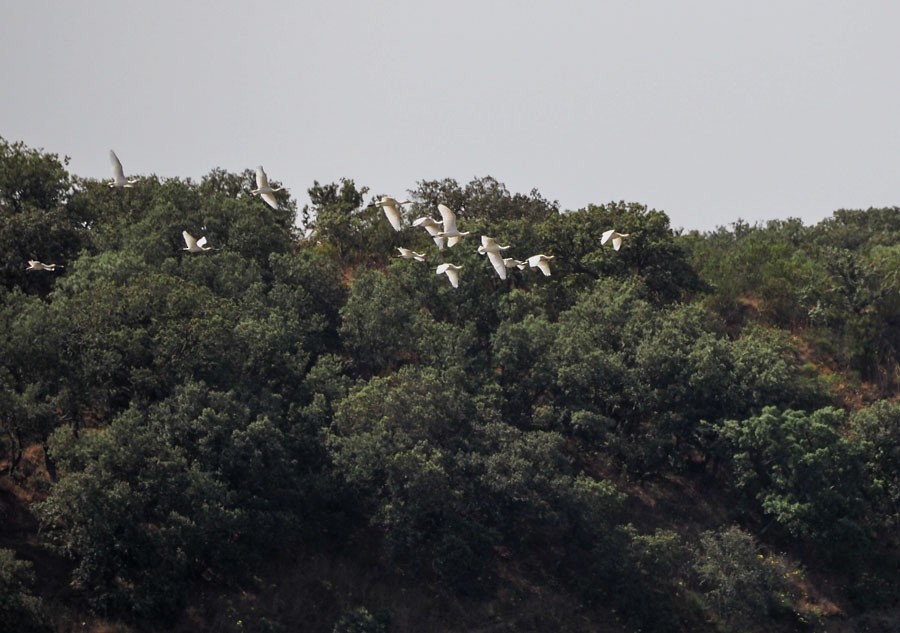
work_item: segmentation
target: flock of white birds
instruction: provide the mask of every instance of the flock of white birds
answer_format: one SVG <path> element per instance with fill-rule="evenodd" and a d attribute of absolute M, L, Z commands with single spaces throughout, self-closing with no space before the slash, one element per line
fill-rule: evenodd
<path fill-rule="evenodd" d="M 523 261 L 502 255 L 510 246 L 500 246 L 494 238 L 482 234 L 478 253 L 487 257 L 500 279 L 506 280 L 509 269 L 538 268 L 546 277 L 551 275 L 550 261 L 554 259 L 554 255 L 536 254 Z M 457 217 L 453 210 L 443 204 L 437 204 L 441 219 L 437 220 L 429 216 L 422 216 L 412 221 L 412 226 L 425 228 L 440 250 L 454 247 L 470 231 L 460 231 L 457 225 Z M 402 206 L 413 202 L 407 199 L 401 201 L 389 196 L 385 196 L 373 204 L 381 208 L 394 230 L 398 232 L 402 230 Z M 273 209 L 280 209 L 274 193 L 286 189 L 282 187 L 272 188 L 263 167 L 259 166 L 256 171 L 256 189 L 250 190 L 252 194 L 258 195 Z M 110 150 L 109 155 L 114 179 L 107 185 L 111 188 L 132 188 L 139 179 L 127 179 L 122 164 L 114 151 Z M 215 249 L 207 245 L 207 237 L 196 238 L 184 229 L 182 236 L 186 245 L 182 250 L 192 253 L 200 253 Z M 458 288 L 462 267 L 451 263 L 442 263 L 436 267 L 436 275 L 446 274 L 453 288 Z M 623 239 L 630 236 L 611 229 L 604 232 L 601 237 L 601 246 L 610 240 L 615 251 L 621 248 Z M 57 264 L 45 264 L 36 260 L 29 260 L 26 271 L 53 271 L 64 266 Z M 424 262 L 426 255 L 403 247 L 397 247 L 401 258 Z"/>
<path fill-rule="evenodd" d="M 550 261 L 554 259 L 554 255 L 537 254 L 529 257 L 525 261 L 503 256 L 503 251 L 509 249 L 510 245 L 500 246 L 491 236 L 481 235 L 481 245 L 476 249 L 479 254 L 486 255 L 500 279 L 507 279 L 509 269 L 516 268 L 521 270 L 527 267 L 538 268 L 546 277 L 551 275 Z M 414 220 L 411 226 L 424 228 L 433 239 L 439 250 L 455 246 L 461 238 L 471 233 L 467 231 L 460 231 L 457 225 L 457 217 L 453 210 L 443 204 L 437 204 L 441 220 L 425 215 Z M 395 231 L 402 231 L 401 214 L 402 205 L 411 204 L 410 200 L 399 201 L 389 196 L 385 196 L 373 204 L 382 208 L 386 217 Z M 437 266 L 436 275 L 446 274 L 452 286 L 458 288 L 462 266 L 447 262 Z M 624 238 L 630 236 L 611 229 L 604 232 L 601 237 L 601 246 L 611 239 L 614 250 L 619 251 Z M 396 247 L 399 252 L 399 257 L 424 262 L 426 254 L 416 252 L 404 247 Z"/>
<path fill-rule="evenodd" d="M 279 209 L 278 202 L 273 194 L 284 189 L 284 187 L 273 188 L 269 185 L 267 175 L 261 165 L 256 169 L 256 178 L 257 188 L 250 193 L 258 195 L 273 209 Z M 125 176 L 123 165 L 114 150 L 110 150 L 109 155 L 113 176 L 112 181 L 108 183 L 109 188 L 132 188 L 138 182 L 137 178 L 130 179 Z M 184 229 L 182 236 L 186 245 L 182 250 L 192 253 L 200 253 L 211 250 L 218 250 L 208 246 L 206 236 L 196 238 Z M 53 271 L 64 266 L 57 264 L 45 264 L 37 260 L 29 260 L 26 271 Z"/>

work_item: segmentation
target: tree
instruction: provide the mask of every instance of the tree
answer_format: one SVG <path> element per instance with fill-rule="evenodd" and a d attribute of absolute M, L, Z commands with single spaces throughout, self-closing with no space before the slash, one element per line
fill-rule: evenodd
<path fill-rule="evenodd" d="M 49 498 L 37 506 L 46 541 L 56 551 L 76 560 L 72 583 L 84 589 L 92 606 L 100 612 L 122 613 L 153 621 L 169 621 L 182 605 L 198 551 L 190 545 L 208 538 L 195 531 L 214 526 L 193 523 L 189 491 L 193 488 L 186 479 L 188 471 L 182 451 L 167 445 L 162 437 L 142 423 L 138 415 L 121 415 L 107 430 L 82 434 L 77 439 L 70 427 L 62 427 L 51 439 L 51 451 L 62 475 Z"/>
<path fill-rule="evenodd" d="M 88 247 L 90 240 L 83 219 L 66 205 L 73 185 L 65 167 L 68 157 L 61 161 L 57 155 L 29 148 L 20 142 L 11 144 L 0 136 L 0 281 L 8 290 L 16 286 L 45 296 L 52 289 L 53 281 L 64 271 L 60 269 L 51 274 L 24 273 L 28 260 L 35 259 L 47 263 L 66 264 L 83 248 Z"/>
<path fill-rule="evenodd" d="M 385 527 L 394 541 L 414 541 L 427 538 L 430 515 L 451 512 L 454 505 L 452 490 L 452 455 L 461 448 L 474 413 L 468 400 L 458 388 L 451 376 L 443 376 L 434 369 L 406 366 L 390 376 L 373 378 L 350 393 L 337 407 L 333 423 L 326 436 L 326 444 L 337 468 L 349 483 L 359 488 L 374 505 L 374 519 Z"/>
<path fill-rule="evenodd" d="M 357 608 L 347 610 L 339 617 L 333 628 L 333 633 L 387 633 L 388 629 L 387 625 L 386 618 L 374 616 L 364 607 L 355 607 Z"/>
<path fill-rule="evenodd" d="M 540 223 L 558 214 L 558 203 L 545 200 L 535 188 L 528 194 L 511 194 L 505 185 L 490 176 L 474 179 L 462 187 L 454 180 L 450 179 L 427 181 L 419 181 L 417 189 L 413 192 L 416 199 L 421 200 L 427 210 L 433 213 L 438 204 L 446 204 L 467 222 L 475 222 L 488 226 L 504 226 L 508 223 L 524 225 Z"/>
<path fill-rule="evenodd" d="M 52 630 L 43 612 L 43 601 L 32 594 L 31 586 L 36 582 L 31 563 L 15 559 L 14 551 L 7 549 L 0 549 L 0 619 L 7 630 L 25 633 L 43 633 Z"/>
<path fill-rule="evenodd" d="M 742 221 L 734 223 L 731 230 L 722 227 L 701 237 L 697 233 L 682 240 L 692 252 L 692 262 L 703 278 L 716 291 L 708 295 L 710 306 L 730 323 L 737 326 L 752 317 L 773 324 L 789 327 L 806 324 L 808 311 L 815 303 L 824 278 L 819 265 L 809 248 L 809 231 L 799 219 L 792 218 L 784 221 L 771 221 L 763 225 L 751 226 Z"/>
<path fill-rule="evenodd" d="M 812 229 L 812 238 L 816 244 L 855 251 L 869 250 L 865 247 L 880 244 L 895 243 L 900 233 L 900 208 L 896 207 L 872 208 L 864 210 L 839 209 Z"/>
<path fill-rule="evenodd" d="M 880 528 L 889 531 L 900 525 L 900 405 L 886 401 L 879 401 L 852 414 L 850 419 L 851 441 L 860 446 L 868 478 L 873 487 L 869 501 L 869 509 L 873 514 L 873 520 Z"/>
<path fill-rule="evenodd" d="M 10 143 L 0 136 L 0 205 L 10 208 L 14 212 L 19 212 L 29 207 L 48 211 L 56 208 L 65 203 L 71 184 L 65 167 L 69 161 L 68 156 L 60 160 L 57 154 L 53 154 L 29 148 L 22 142 Z"/>
<path fill-rule="evenodd" d="M 516 426 L 528 427 L 535 408 L 552 403 L 552 385 L 556 374 L 552 361 L 552 349 L 556 339 L 556 326 L 540 317 L 528 314 L 521 320 L 502 320 L 491 338 L 492 359 L 498 373 L 497 380 L 503 389 L 503 400 L 506 406 L 506 419 L 513 421 Z"/>
<path fill-rule="evenodd" d="M 59 362 L 60 350 L 66 339 L 65 329 L 45 301 L 17 290 L 11 293 L 0 293 L 0 358 L 4 359 L 0 371 L 0 444 L 9 458 L 8 473 L 18 476 L 17 469 L 24 450 L 31 443 L 44 441 L 58 420 L 61 400 L 58 394 L 60 384 L 65 382 L 65 373 Z"/>
<path fill-rule="evenodd" d="M 653 301 L 667 302 L 687 298 L 703 288 L 698 276 L 688 260 L 688 253 L 676 239 L 676 233 L 670 228 L 668 216 L 663 212 L 635 203 L 618 202 L 601 206 L 589 204 L 586 208 L 554 216 L 541 226 L 539 235 L 549 251 L 560 254 L 568 264 L 564 270 L 582 274 L 589 279 L 611 276 L 621 278 L 636 276 L 642 279 Z M 622 249 L 616 252 L 609 245 L 601 246 L 598 236 L 610 227 L 629 235 Z"/>
<path fill-rule="evenodd" d="M 405 362 L 416 359 L 422 346 L 432 344 L 425 339 L 426 334 L 422 321 L 426 317 L 420 314 L 427 271 L 416 262 L 398 261 L 388 276 L 377 271 L 364 272 L 354 280 L 346 303 L 341 310 L 342 322 L 340 328 L 341 340 L 361 375 L 373 374 L 395 369 Z"/>
<path fill-rule="evenodd" d="M 797 539 L 805 540 L 819 546 L 822 554 L 840 564 L 850 563 L 864 552 L 868 542 L 868 534 L 862 521 L 867 484 L 860 447 L 843 436 L 841 432 L 846 423 L 846 413 L 833 408 L 823 408 L 810 413 L 766 407 L 761 414 L 740 422 L 733 420 L 725 422 L 720 431 L 733 447 L 733 464 L 736 486 L 759 503 L 759 508 Z"/>
<path fill-rule="evenodd" d="M 694 571 L 700 588 L 717 616 L 739 630 L 746 630 L 771 622 L 771 617 L 783 599 L 784 587 L 783 573 L 785 565 L 778 557 L 763 555 L 760 546 L 752 535 L 737 527 L 730 527 L 723 530 L 713 530 L 701 532 L 699 545 L 695 553 Z"/>
<path fill-rule="evenodd" d="M 390 252 L 391 246 L 389 242 L 394 231 L 387 223 L 380 208 L 373 206 L 364 206 L 364 197 L 369 189 L 365 187 L 358 190 L 352 180 L 342 179 L 339 183 L 321 184 L 316 181 L 308 191 L 312 206 L 303 208 L 304 223 L 313 227 L 315 238 L 335 249 L 339 257 L 354 262 L 360 262 L 369 253 L 374 252 L 384 257 Z"/>
<path fill-rule="evenodd" d="M 244 404 L 237 394 L 217 392 L 199 383 L 188 383 L 173 395 L 146 410 L 133 406 L 116 417 L 104 429 L 86 429 L 77 434 L 71 426 L 62 426 L 50 437 L 50 452 L 58 465 L 60 476 L 47 499 L 36 506 L 44 540 L 53 550 L 74 560 L 73 581 L 97 611 L 149 622 L 166 623 L 176 616 L 192 586 L 204 573 L 224 574 L 238 579 L 251 563 L 294 541 L 302 532 L 300 516 L 310 512 L 309 462 L 301 464 L 304 446 L 291 436 L 291 428 L 274 407 L 263 413 L 256 403 Z"/>

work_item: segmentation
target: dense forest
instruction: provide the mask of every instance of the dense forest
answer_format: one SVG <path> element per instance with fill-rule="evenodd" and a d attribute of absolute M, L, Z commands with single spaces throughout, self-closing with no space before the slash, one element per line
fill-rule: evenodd
<path fill-rule="evenodd" d="M 199 181 L 144 175 L 128 188 L 69 174 L 66 158 L 0 138 L 0 630 L 26 633 L 176 631 L 358 633 L 549 631 L 598 632 L 897 631 L 900 626 L 900 208 L 841 210 L 812 227 L 792 218 L 752 226 L 742 222 L 707 233 L 673 230 L 666 214 L 638 203 L 614 202 L 565 211 L 537 192 L 511 193 L 496 179 L 418 181 L 396 232 L 368 188 L 348 180 L 309 187 L 310 205 L 298 210 L 288 191 L 276 191 L 272 207 L 255 194 L 255 173 L 214 170 Z M 553 256 L 549 276 L 527 265 L 501 278 L 477 247 L 484 234 L 509 247 L 503 257 Z M 457 211 L 461 240 L 442 249 L 414 219 L 437 216 L 438 203 Z M 457 288 L 435 267 L 447 261 L 462 267 Z M 184 233 L 208 239 L 202 252 L 187 251 Z M 599 237 L 610 228 L 625 234 L 619 249 Z M 423 260 L 398 257 L 398 246 L 420 252 Z M 51 270 L 26 270 L 30 259 L 57 266 Z"/>

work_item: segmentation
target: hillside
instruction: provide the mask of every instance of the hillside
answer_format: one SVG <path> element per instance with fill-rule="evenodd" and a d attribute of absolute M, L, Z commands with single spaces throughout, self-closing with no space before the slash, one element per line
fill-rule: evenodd
<path fill-rule="evenodd" d="M 614 202 L 565 211 L 536 192 L 513 194 L 494 179 L 422 181 L 397 210 L 398 231 L 367 189 L 349 180 L 309 188 L 312 205 L 299 211 L 312 232 L 297 234 L 294 203 L 284 189 L 260 200 L 255 173 L 215 170 L 198 182 L 145 175 L 123 188 L 68 174 L 65 159 L 0 139 L 0 628 L 18 631 L 178 631 L 372 633 L 491 631 L 695 632 L 894 631 L 900 629 L 898 525 L 900 518 L 900 209 L 841 210 L 815 227 L 790 219 L 705 233 L 673 232 L 666 214 L 637 203 Z M 455 287 L 440 267 L 461 266 Z M 26 271 L 30 259 L 56 267 Z M 419 254 L 400 258 L 398 246 Z"/>

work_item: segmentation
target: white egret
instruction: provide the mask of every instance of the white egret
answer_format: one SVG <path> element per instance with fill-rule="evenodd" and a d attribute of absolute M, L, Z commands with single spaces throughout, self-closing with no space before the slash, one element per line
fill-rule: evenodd
<path fill-rule="evenodd" d="M 409 249 L 401 247 L 396 247 L 400 254 L 398 257 L 408 259 L 414 259 L 417 261 L 424 262 L 425 258 L 424 254 L 418 253 Z"/>
<path fill-rule="evenodd" d="M 520 270 L 524 269 L 527 265 L 527 262 L 519 260 L 512 258 L 505 258 L 502 260 L 504 265 L 507 269 L 516 268 Z"/>
<path fill-rule="evenodd" d="M 535 267 L 539 268 L 545 276 L 551 276 L 551 271 L 548 262 L 556 256 L 548 256 L 543 254 L 539 254 L 529 257 L 527 261 L 529 266 L 534 268 Z"/>
<path fill-rule="evenodd" d="M 447 238 L 439 236 L 439 234 L 443 227 L 443 223 L 428 216 L 422 216 L 413 221 L 412 225 L 415 227 L 421 226 L 431 235 L 438 248 L 442 250 L 446 246 Z"/>
<path fill-rule="evenodd" d="M 381 206 L 385 214 L 395 231 L 401 231 L 401 209 L 402 205 L 411 203 L 413 201 L 407 200 L 398 201 L 394 198 L 389 196 L 383 196 L 380 201 L 374 202 L 375 206 Z"/>
<path fill-rule="evenodd" d="M 455 213 L 448 207 L 442 204 L 438 204 L 439 211 L 442 217 L 443 231 L 436 235 L 447 238 L 447 246 L 452 247 L 457 243 L 462 236 L 469 235 L 470 232 L 460 232 L 457 227 L 457 218 Z"/>
<path fill-rule="evenodd" d="M 493 238 L 482 235 L 481 238 L 482 245 L 477 248 L 479 254 L 487 254 L 489 260 L 500 278 L 505 280 L 507 277 L 507 269 L 502 256 L 501 251 L 509 248 L 509 246 L 499 246 Z"/>
<path fill-rule="evenodd" d="M 114 181 L 108 185 L 111 188 L 131 188 L 137 181 L 137 179 L 126 179 L 122 164 L 113 150 L 110 150 L 109 155 L 112 167 Z"/>
<path fill-rule="evenodd" d="M 604 232 L 601 237 L 601 245 L 605 244 L 611 237 L 614 250 L 618 251 L 622 244 L 623 238 L 629 237 L 630 234 L 623 234 L 611 229 Z"/>
<path fill-rule="evenodd" d="M 257 189 L 251 190 L 251 194 L 259 194 L 262 199 L 272 208 L 278 210 L 279 208 L 278 202 L 273 194 L 278 191 L 285 190 L 283 186 L 277 188 L 273 188 L 269 185 L 268 178 L 262 166 L 258 166 L 256 170 L 256 177 Z"/>
<path fill-rule="evenodd" d="M 450 263 L 445 263 L 440 265 L 436 269 L 436 274 L 446 274 L 449 279 L 451 284 L 454 288 L 458 288 L 460 271 L 463 268 Z"/>
<path fill-rule="evenodd" d="M 29 260 L 28 262 L 29 266 L 24 270 L 29 271 L 37 271 L 41 270 L 50 271 L 54 271 L 58 267 L 63 268 L 63 265 L 53 264 L 45 264 L 37 260 Z"/>
<path fill-rule="evenodd" d="M 212 247 L 204 247 L 208 240 L 205 236 L 198 239 L 195 238 L 185 230 L 184 230 L 182 235 L 187 247 L 181 248 L 191 253 L 197 253 L 212 250 Z"/>

